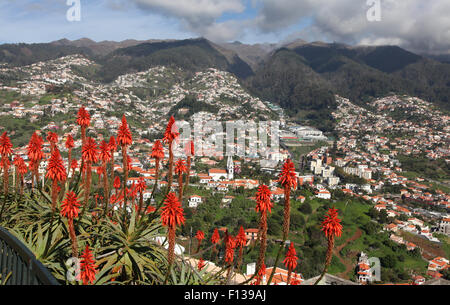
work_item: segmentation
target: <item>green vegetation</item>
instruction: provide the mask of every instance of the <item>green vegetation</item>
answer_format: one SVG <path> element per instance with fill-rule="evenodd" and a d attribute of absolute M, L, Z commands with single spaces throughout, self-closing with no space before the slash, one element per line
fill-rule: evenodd
<path fill-rule="evenodd" d="M 386 270 L 386 275 L 383 281 L 390 282 L 396 282 L 408 280 L 410 276 L 406 277 L 404 270 L 414 270 L 418 273 L 423 273 L 426 268 L 426 263 L 417 252 L 407 251 L 405 247 L 401 247 L 389 240 L 389 234 L 382 231 L 382 226 L 372 220 L 373 212 L 372 204 L 361 199 L 345 196 L 336 201 L 332 201 L 317 199 L 306 186 L 302 190 L 295 191 L 292 198 L 297 198 L 300 194 L 307 198 L 303 204 L 295 200 L 291 201 L 291 219 L 289 239 L 294 242 L 300 259 L 296 272 L 302 273 L 305 278 L 313 277 L 320 273 L 323 266 L 323 260 L 326 250 L 327 242 L 320 229 L 320 224 L 327 210 L 333 206 L 337 207 L 344 228 L 342 236 L 336 239 L 336 246 L 339 256 L 335 252 L 329 272 L 348 279 L 354 279 L 354 268 L 356 264 L 358 254 L 363 251 L 371 256 L 378 257 L 387 264 L 382 268 L 382 273 Z M 228 227 L 232 234 L 237 234 L 237 230 L 241 225 L 245 228 L 257 228 L 258 220 L 254 209 L 256 203 L 248 198 L 254 195 L 255 191 L 245 191 L 226 194 L 235 196 L 230 208 L 221 208 L 220 204 L 223 194 L 212 194 L 206 190 L 191 188 L 190 192 L 202 196 L 205 202 L 196 209 L 186 208 L 186 224 L 182 229 L 183 235 L 189 236 L 191 226 L 193 234 L 199 229 L 204 230 L 210 236 L 215 228 Z M 280 239 L 282 234 L 283 212 L 283 200 L 275 203 L 268 220 L 268 247 L 266 257 L 266 266 L 274 263 L 278 245 L 276 241 Z M 255 261 L 258 256 L 258 245 L 248 248 L 244 261 L 244 265 Z M 375 215 L 376 219 L 380 217 Z"/>
<path fill-rule="evenodd" d="M 204 111 L 212 113 L 216 113 L 219 111 L 218 107 L 198 100 L 192 95 L 187 95 L 183 100 L 178 103 L 169 111 L 168 116 L 172 115 L 177 119 L 189 117 L 198 112 Z M 188 109 L 188 111 L 181 114 L 179 111 L 181 109 Z"/>
<path fill-rule="evenodd" d="M 402 165 L 402 169 L 410 173 L 408 175 L 415 175 L 419 176 L 423 178 L 429 178 L 435 180 L 449 179 L 450 171 L 450 164 L 446 163 L 444 159 L 432 160 L 428 159 L 426 156 L 422 155 L 414 156 L 398 155 L 398 159 Z"/>

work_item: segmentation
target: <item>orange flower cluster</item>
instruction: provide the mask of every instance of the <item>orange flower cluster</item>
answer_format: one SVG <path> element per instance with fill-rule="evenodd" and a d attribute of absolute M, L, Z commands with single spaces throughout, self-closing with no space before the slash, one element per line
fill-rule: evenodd
<path fill-rule="evenodd" d="M 61 215 L 64 217 L 72 219 L 78 217 L 80 204 L 76 195 L 73 191 L 69 191 L 66 195 L 66 197 L 61 206 Z"/>
<path fill-rule="evenodd" d="M 72 136 L 72 135 L 69 134 L 67 137 L 65 144 L 65 147 L 70 150 L 70 149 L 74 148 L 74 140 Z"/>
<path fill-rule="evenodd" d="M 27 148 L 28 152 L 28 156 L 30 160 L 34 163 L 38 162 L 39 161 L 43 158 L 43 154 L 42 149 L 43 139 L 34 132 L 29 142 L 29 144 Z"/>
<path fill-rule="evenodd" d="M 16 167 L 19 174 L 23 176 L 23 175 L 27 173 L 27 167 L 22 157 L 18 156 L 16 156 L 14 160 L 14 164 Z"/>
<path fill-rule="evenodd" d="M 0 155 L 3 157 L 8 156 L 12 154 L 12 148 L 13 146 L 11 142 L 9 137 L 7 136 L 7 132 L 4 132 L 0 138 Z"/>
<path fill-rule="evenodd" d="M 173 116 L 170 117 L 172 118 L 170 118 L 164 134 L 164 138 L 163 139 L 165 143 L 167 143 L 171 144 L 179 135 L 178 129 L 175 123 L 175 120 Z"/>
<path fill-rule="evenodd" d="M 67 177 L 66 171 L 64 167 L 62 159 L 60 153 L 58 149 L 55 149 L 51 155 L 47 168 L 47 172 L 46 177 L 58 182 L 61 181 L 65 181 Z"/>
<path fill-rule="evenodd" d="M 187 169 L 185 165 L 185 161 L 182 159 L 180 159 L 176 162 L 175 167 L 175 172 L 177 175 L 181 175 L 187 171 Z"/>
<path fill-rule="evenodd" d="M 205 237 L 204 232 L 203 232 L 200 230 L 198 230 L 195 237 L 197 239 L 198 243 L 201 243 L 202 241 Z"/>
<path fill-rule="evenodd" d="M 83 285 L 92 284 L 95 280 L 95 276 L 97 272 L 95 263 L 92 252 L 90 250 L 88 245 L 87 244 L 85 250 L 81 256 L 80 269 L 81 267 L 81 274 L 80 274 Z"/>
<path fill-rule="evenodd" d="M 205 266 L 206 265 L 205 262 L 201 257 L 199 261 L 198 260 L 198 265 L 197 267 L 200 272 Z"/>
<path fill-rule="evenodd" d="M 225 262 L 229 263 L 230 264 L 233 262 L 234 258 L 234 250 L 236 246 L 236 244 L 234 238 L 230 235 L 227 234 L 225 240 L 226 249 L 225 252 Z"/>
<path fill-rule="evenodd" d="M 295 170 L 294 163 L 290 160 L 292 159 L 287 159 L 284 164 L 281 172 L 279 178 L 278 182 L 280 182 L 283 187 L 293 188 L 295 189 L 297 185 L 297 176 L 295 172 Z"/>
<path fill-rule="evenodd" d="M 340 224 L 341 220 L 338 218 L 338 214 L 337 209 L 333 208 L 330 208 L 323 222 L 322 223 L 322 229 L 327 237 L 335 236 L 340 237 L 342 233 L 342 225 Z"/>
<path fill-rule="evenodd" d="M 109 144 L 107 142 L 103 140 L 100 145 L 100 152 L 99 156 L 101 161 L 104 162 L 109 162 L 111 159 L 111 152 Z"/>
<path fill-rule="evenodd" d="M 270 189 L 265 185 L 260 185 L 258 188 L 256 195 L 257 206 L 256 207 L 256 211 L 261 213 L 265 213 L 269 212 L 270 213 L 273 206 L 272 202 L 271 201 L 271 197 L 272 195 Z"/>
<path fill-rule="evenodd" d="M 176 193 L 170 192 L 167 196 L 164 202 L 164 206 L 162 209 L 161 216 L 162 224 L 165 226 L 171 227 L 173 228 L 179 225 L 184 224 L 185 220 L 182 207 L 175 194 Z"/>
<path fill-rule="evenodd" d="M 118 144 L 123 147 L 127 147 L 131 145 L 132 143 L 132 136 L 128 126 L 127 121 L 125 117 L 125 115 L 123 115 L 122 118 L 122 122 L 119 128 L 117 138 Z"/>
<path fill-rule="evenodd" d="M 151 157 L 156 159 L 160 159 L 160 160 L 164 158 L 164 153 L 162 144 L 160 140 L 156 140 L 152 148 L 152 150 Z"/>
<path fill-rule="evenodd" d="M 83 145 L 82 150 L 82 157 L 85 162 L 97 163 L 98 159 L 98 149 L 95 140 L 90 137 L 86 139 L 86 143 Z"/>
<path fill-rule="evenodd" d="M 247 242 L 247 238 L 243 227 L 241 225 L 238 235 L 236 237 L 236 241 L 235 239 L 236 245 L 237 247 L 241 247 L 245 246 Z"/>
<path fill-rule="evenodd" d="M 293 241 L 292 243 L 291 241 L 290 246 L 286 254 L 285 258 L 283 262 L 288 269 L 290 271 L 294 270 L 297 266 L 297 263 L 298 257 L 296 257 L 296 253 Z"/>
<path fill-rule="evenodd" d="M 84 106 L 81 106 L 79 110 L 77 116 L 77 124 L 80 126 L 84 127 L 88 127 L 90 124 L 90 115 L 88 111 L 86 110 Z"/>
<path fill-rule="evenodd" d="M 211 242 L 214 244 L 217 244 L 220 240 L 220 235 L 217 228 L 216 227 L 211 238 Z"/>

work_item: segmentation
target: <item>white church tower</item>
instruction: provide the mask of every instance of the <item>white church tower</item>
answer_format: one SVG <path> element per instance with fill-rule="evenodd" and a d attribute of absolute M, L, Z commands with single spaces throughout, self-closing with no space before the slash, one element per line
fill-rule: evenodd
<path fill-rule="evenodd" d="M 227 166 L 228 180 L 233 180 L 234 178 L 234 163 L 231 155 L 228 157 Z"/>

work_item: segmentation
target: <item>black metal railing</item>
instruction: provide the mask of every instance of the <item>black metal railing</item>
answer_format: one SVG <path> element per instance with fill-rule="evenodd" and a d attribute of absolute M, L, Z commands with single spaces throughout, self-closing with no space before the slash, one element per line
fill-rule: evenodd
<path fill-rule="evenodd" d="M 21 242 L 4 228 L 0 227 L 0 276 L 1 274 L 0 282 L 4 281 L 9 276 L 6 285 L 60 285 L 46 267 L 41 262 L 37 260 L 33 253 Z"/>

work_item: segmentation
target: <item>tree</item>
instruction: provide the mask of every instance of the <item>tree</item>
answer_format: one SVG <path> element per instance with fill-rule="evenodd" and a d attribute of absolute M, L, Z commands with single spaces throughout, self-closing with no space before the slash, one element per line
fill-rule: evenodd
<path fill-rule="evenodd" d="M 299 207 L 299 211 L 305 214 L 310 214 L 312 213 L 312 209 L 311 205 L 307 202 L 306 202 Z"/>
<path fill-rule="evenodd" d="M 450 280 L 450 269 L 446 268 L 448 269 L 446 269 L 441 272 L 443 276 L 444 279 L 449 280 Z"/>
<path fill-rule="evenodd" d="M 292 213 L 291 215 L 290 228 L 294 230 L 297 230 L 302 228 L 305 224 L 305 220 L 303 216 L 301 214 L 297 213 Z"/>
<path fill-rule="evenodd" d="M 378 227 L 376 224 L 370 221 L 363 225 L 362 229 L 369 235 L 373 235 L 377 233 Z"/>
<path fill-rule="evenodd" d="M 380 259 L 381 263 L 382 266 L 386 268 L 394 268 L 396 264 L 397 260 L 395 256 L 391 254 L 388 254 Z"/>
<path fill-rule="evenodd" d="M 379 222 L 384 224 L 385 223 L 389 222 L 388 221 L 388 216 L 386 210 L 384 210 L 384 209 L 380 211 L 379 218 Z"/>

